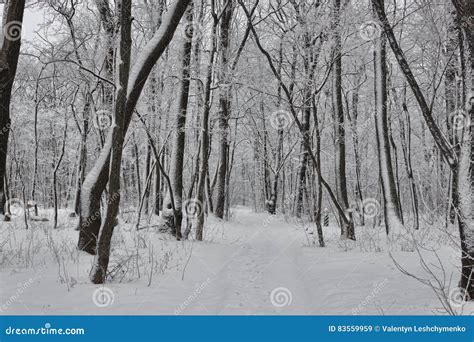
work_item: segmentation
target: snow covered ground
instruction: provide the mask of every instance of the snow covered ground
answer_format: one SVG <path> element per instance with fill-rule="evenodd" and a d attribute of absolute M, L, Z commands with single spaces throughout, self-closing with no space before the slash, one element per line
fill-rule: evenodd
<path fill-rule="evenodd" d="M 148 230 L 133 231 L 130 224 L 122 222 L 114 234 L 112 256 L 109 270 L 113 279 L 104 286 L 93 285 L 87 280 L 93 257 L 76 250 L 78 232 L 73 229 L 77 219 L 67 217 L 67 212 L 62 213 L 59 229 L 51 231 L 51 222 L 32 222 L 30 229 L 25 230 L 20 219 L 0 223 L 0 314 L 190 314 L 195 315 L 220 314 L 283 314 L 389 315 L 408 314 L 446 314 L 435 292 L 428 286 L 398 270 L 394 260 L 409 272 L 442 288 L 447 297 L 455 289 L 458 278 L 459 253 L 455 245 L 455 226 L 448 232 L 427 227 L 413 235 L 407 232 L 394 232 L 388 243 L 383 227 L 357 227 L 358 242 L 341 241 L 336 226 L 324 227 L 327 247 L 321 248 L 312 244 L 313 238 L 312 230 L 283 217 L 253 212 L 247 208 L 239 207 L 232 210 L 233 215 L 229 223 L 210 218 L 205 228 L 205 242 L 188 241 L 178 242 L 163 234 Z M 464 304 L 453 306 L 458 313 L 469 314 L 474 308 Z M 424 269 L 420 260 L 420 253 L 426 264 Z"/>

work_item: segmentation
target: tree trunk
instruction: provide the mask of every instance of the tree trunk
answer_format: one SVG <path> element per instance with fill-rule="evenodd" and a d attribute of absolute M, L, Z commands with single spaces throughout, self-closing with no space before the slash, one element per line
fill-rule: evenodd
<path fill-rule="evenodd" d="M 448 61 L 446 68 L 444 81 L 447 121 L 446 119 L 449 142 L 456 150 L 458 157 L 459 155 L 459 147 L 458 130 L 454 126 L 452 120 L 457 118 L 457 98 L 456 91 L 457 85 L 456 76 L 457 64 L 456 62 L 457 56 L 456 52 L 458 44 L 458 29 L 456 24 L 457 20 L 456 12 L 454 10 L 451 14 L 451 21 L 448 27 L 445 54 Z M 454 224 L 457 216 L 456 211 L 459 202 L 458 193 L 458 170 L 454 168 L 451 172 L 451 180 L 448 207 L 448 216 L 451 223 Z"/>
<path fill-rule="evenodd" d="M 382 186 L 385 224 L 387 234 L 395 229 L 401 228 L 402 224 L 400 216 L 400 210 L 392 163 L 387 112 L 387 78 L 386 51 L 386 39 L 384 33 L 374 41 L 375 46 L 374 51 L 375 87 L 376 111 L 375 116 L 377 143 L 379 166 L 379 170 Z"/>
<path fill-rule="evenodd" d="M 220 86 L 219 93 L 219 127 L 220 131 L 219 152 L 219 165 L 217 183 L 217 193 L 214 213 L 217 217 L 223 219 L 224 217 L 226 193 L 226 178 L 229 147 L 228 138 L 229 124 L 229 120 L 231 113 L 231 77 L 229 69 L 230 38 L 232 17 L 234 6 L 233 2 L 226 2 L 222 15 L 220 26 L 220 39 L 219 46 L 220 50 L 219 79 Z"/>
<path fill-rule="evenodd" d="M 115 120 L 107 141 L 109 145 L 105 147 L 111 150 L 110 170 L 109 179 L 109 197 L 106 209 L 106 216 L 101 228 L 98 244 L 97 254 L 90 274 L 91 281 L 96 284 L 103 284 L 106 280 L 107 270 L 110 254 L 110 244 L 114 228 L 117 223 L 117 217 L 120 200 L 120 175 L 124 136 L 125 132 L 125 111 L 127 99 L 127 90 L 130 66 L 131 36 L 131 0 L 120 0 L 117 5 L 121 23 L 119 57 L 117 64 L 118 78 L 116 81 L 117 87 L 115 98 Z"/>
<path fill-rule="evenodd" d="M 15 78 L 18 63 L 21 41 L 21 28 L 25 4 L 25 0 L 7 0 L 4 2 L 3 15 L 3 23 L 2 27 L 3 33 L 3 42 L 1 42 L 0 57 L 0 181 L 0 210 L 0 214 L 5 214 L 4 209 L 6 201 L 6 197 L 3 179 L 5 178 L 7 157 L 8 148 L 9 132 L 11 127 L 10 114 L 10 106 L 13 83 Z"/>
<path fill-rule="evenodd" d="M 462 266 L 462 274 L 460 282 L 460 287 L 466 291 L 466 298 L 474 299 L 474 283 L 473 279 L 474 271 L 474 178 L 474 124 L 474 78 L 474 2 L 467 0 L 452 0 L 457 12 L 461 28 L 463 43 L 465 43 L 465 49 L 464 53 L 467 63 L 464 77 L 468 90 L 465 107 L 465 115 L 467 115 L 471 124 L 464 128 L 463 138 L 461 142 L 459 173 L 458 183 L 459 201 L 458 219 L 461 239 L 462 254 L 461 258 Z"/>
<path fill-rule="evenodd" d="M 151 150 L 150 143 L 147 143 L 146 148 L 146 158 L 145 163 L 144 180 L 145 180 L 143 188 L 144 188 L 143 201 L 143 203 L 145 214 L 149 214 L 149 203 L 150 187 L 149 183 L 150 173 L 154 171 L 152 170 L 151 169 Z"/>
<path fill-rule="evenodd" d="M 74 212 L 76 215 L 80 215 L 80 202 L 82 185 L 85 179 L 85 172 L 87 164 L 87 136 L 89 128 L 89 124 L 91 105 L 92 96 L 88 91 L 86 94 L 86 100 L 83 111 L 83 127 L 81 131 L 81 141 L 80 150 L 77 169 L 76 184 L 76 189 L 74 201 Z"/>
<path fill-rule="evenodd" d="M 411 202 L 412 203 L 413 219 L 413 228 L 418 231 L 419 227 L 419 208 L 417 190 L 413 172 L 411 156 L 411 122 L 406 99 L 406 83 L 403 89 L 402 101 L 399 116 L 399 123 L 400 137 L 407 177 L 409 181 Z M 395 103 L 399 103 L 398 97 L 395 87 L 392 91 Z"/>
<path fill-rule="evenodd" d="M 186 39 L 183 46 L 182 62 L 181 67 L 181 88 L 178 96 L 177 113 L 175 131 L 175 137 L 170 166 L 170 177 L 173 191 L 175 212 L 173 214 L 170 194 L 167 195 L 164 202 L 163 218 L 167 225 L 171 230 L 172 234 L 181 239 L 181 228 L 183 215 L 182 210 L 183 176 L 183 168 L 185 144 L 186 120 L 188 101 L 189 97 L 190 77 L 190 69 L 192 46 L 193 30 L 188 31 L 185 35 Z M 186 12 L 186 26 L 192 27 L 193 23 L 193 15 L 194 7 L 191 2 Z"/>
<path fill-rule="evenodd" d="M 177 26 L 187 7 L 190 0 L 175 0 L 175 2 L 170 6 L 165 20 L 166 24 L 160 27 L 138 57 L 136 62 L 130 73 L 130 87 L 127 89 L 125 114 L 124 135 L 128 128 L 136 105 L 148 77 L 157 61 L 163 53 L 172 39 Z M 100 200 L 109 179 L 110 149 L 103 148 L 96 163 L 88 174 L 83 184 L 81 203 L 81 213 L 79 222 L 80 230 L 78 248 L 91 254 L 96 254 L 97 239 L 101 224 Z"/>
<path fill-rule="evenodd" d="M 422 92 L 396 39 L 386 16 L 384 7 L 380 0 L 372 0 L 373 4 L 399 65 L 407 80 L 415 96 L 426 123 L 440 151 L 452 170 L 459 167 L 459 178 L 460 182 L 459 191 L 460 204 L 458 210 L 458 219 L 462 253 L 461 257 L 462 273 L 459 285 L 465 292 L 466 298 L 474 298 L 474 288 L 472 278 L 474 270 L 474 226 L 472 214 L 472 169 L 473 157 L 472 153 L 473 145 L 473 127 L 468 128 L 461 145 L 461 151 L 459 162 L 455 151 L 444 136 L 432 116 L 431 111 Z M 467 114 L 474 118 L 474 100 L 472 93 L 474 93 L 474 77 L 473 73 L 474 67 L 474 23 L 472 19 L 474 15 L 474 4 L 464 0 L 453 0 L 461 25 L 463 36 L 468 45 L 466 53 L 469 67 L 465 77 L 471 90 L 466 106 Z"/>
<path fill-rule="evenodd" d="M 345 137 L 345 122 L 342 95 L 342 46 L 340 28 L 341 6 L 341 0 L 334 0 L 333 16 L 334 24 L 334 54 L 333 89 L 335 101 L 336 142 L 335 147 L 336 177 L 336 190 L 337 198 L 343 209 L 349 217 L 349 223 L 347 224 L 342 217 L 340 218 L 341 226 L 341 236 L 344 238 L 355 240 L 355 232 L 352 214 L 349 209 L 349 204 L 347 188 Z"/>
<path fill-rule="evenodd" d="M 61 151 L 53 171 L 53 187 L 54 209 L 54 213 L 53 228 L 55 229 L 57 228 L 58 218 L 58 206 L 59 206 L 57 186 L 57 174 L 65 153 L 65 149 L 67 134 L 67 128 L 68 130 L 67 122 L 67 118 L 65 115 L 65 122 L 64 133 L 62 142 L 61 147 Z"/>
<path fill-rule="evenodd" d="M 142 191 L 141 176 L 140 167 L 139 148 L 135 138 L 135 134 L 133 131 L 132 136 L 132 153 L 134 160 L 135 158 L 134 165 L 134 171 L 132 174 L 136 175 L 132 178 L 135 180 L 134 185 L 136 185 L 137 200 L 136 204 L 138 205 L 140 202 L 142 195 Z"/>
<path fill-rule="evenodd" d="M 324 237 L 323 232 L 321 220 L 322 208 L 322 187 L 321 168 L 316 173 L 317 196 L 315 210 L 315 220 L 317 231 L 318 238 L 318 242 L 320 247 L 325 247 Z M 313 115 L 314 119 L 315 131 L 315 149 L 316 147 L 315 157 L 317 161 L 317 165 L 313 166 L 319 168 L 321 164 L 321 134 L 319 126 L 319 122 L 316 103 L 313 96 L 312 107 Z"/>
<path fill-rule="evenodd" d="M 208 179 L 208 172 L 209 166 L 208 161 L 209 151 L 208 153 L 209 145 L 209 115 L 211 107 L 210 99 L 212 78 L 214 62 L 216 50 L 216 40 L 217 20 L 214 16 L 214 22 L 210 39 L 212 44 L 212 47 L 210 53 L 209 62 L 207 67 L 204 100 L 204 109 L 202 117 L 200 144 L 201 149 L 200 156 L 201 154 L 198 183 L 196 191 L 196 201 L 198 206 L 200 206 L 201 210 L 198 214 L 196 224 L 196 238 L 199 242 L 203 240 L 203 233 L 205 217 L 203 207 L 204 209 L 204 203 L 206 182 Z"/>
<path fill-rule="evenodd" d="M 359 137 L 357 129 L 358 118 L 359 114 L 359 95 L 361 83 L 361 77 L 363 69 L 357 71 L 355 80 L 356 86 L 352 94 L 352 116 L 348 115 L 349 120 L 351 125 L 353 145 L 355 164 L 356 185 L 355 194 L 357 198 L 358 202 L 358 210 L 360 219 L 360 223 L 363 227 L 365 224 L 365 220 L 363 204 L 364 200 L 362 192 L 361 179 L 361 163 L 359 141 Z"/>

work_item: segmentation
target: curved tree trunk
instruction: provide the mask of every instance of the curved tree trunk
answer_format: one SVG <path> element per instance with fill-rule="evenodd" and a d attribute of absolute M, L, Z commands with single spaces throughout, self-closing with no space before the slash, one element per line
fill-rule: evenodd
<path fill-rule="evenodd" d="M 128 129 L 135 107 L 148 77 L 157 61 L 161 56 L 172 39 L 177 26 L 187 7 L 190 0 L 176 0 L 170 7 L 163 25 L 159 29 L 144 49 L 142 54 L 138 56 L 135 64 L 130 73 L 129 86 L 127 90 L 124 125 L 124 135 Z M 88 174 L 83 184 L 81 203 L 81 213 L 79 223 L 80 230 L 78 248 L 91 254 L 96 254 L 97 239 L 101 224 L 100 199 L 107 185 L 109 177 L 110 153 L 110 148 L 103 148 L 96 163 Z M 112 136 L 109 133 L 108 140 L 108 144 L 111 145 Z"/>
<path fill-rule="evenodd" d="M 431 111 L 423 94 L 397 41 L 386 16 L 382 0 L 372 0 L 375 9 L 398 63 L 408 82 L 414 94 L 426 123 L 440 151 L 452 170 L 459 169 L 459 192 L 460 204 L 457 209 L 462 253 L 461 255 L 462 273 L 459 285 L 465 292 L 467 298 L 474 298 L 474 284 L 473 280 L 474 266 L 474 242 L 473 202 L 472 200 L 474 171 L 472 165 L 473 161 L 474 135 L 472 124 L 467 128 L 461 145 L 461 151 L 459 161 L 455 150 L 444 136 L 432 115 Z M 474 120 L 474 23 L 472 19 L 474 15 L 474 4 L 469 0 L 452 0 L 456 8 L 457 14 L 460 21 L 464 39 L 467 44 L 465 52 L 468 66 L 465 78 L 471 91 L 466 104 L 466 113 Z"/>
<path fill-rule="evenodd" d="M 97 252 L 90 275 L 91 281 L 96 284 L 101 284 L 105 282 L 107 269 L 110 255 L 110 244 L 114 228 L 117 223 L 117 217 L 120 200 L 120 175 L 123 147 L 125 122 L 126 92 L 128 84 L 130 64 L 131 38 L 131 0 L 120 0 L 117 6 L 119 10 L 121 22 L 120 47 L 118 53 L 120 54 L 117 65 L 118 74 L 117 87 L 115 98 L 115 111 L 114 115 L 115 119 L 111 132 L 108 133 L 112 138 L 108 147 L 111 151 L 111 155 L 109 181 L 109 198 L 106 209 L 106 215 L 100 233 Z"/>

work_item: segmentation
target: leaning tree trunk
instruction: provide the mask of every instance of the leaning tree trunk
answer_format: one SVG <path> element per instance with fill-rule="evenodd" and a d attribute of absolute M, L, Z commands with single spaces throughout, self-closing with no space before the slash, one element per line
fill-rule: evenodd
<path fill-rule="evenodd" d="M 0 53 L 0 181 L 0 214 L 5 214 L 4 209 L 6 201 L 6 196 L 3 179 L 5 179 L 9 134 L 11 126 L 10 115 L 10 106 L 13 84 L 15 77 L 18 63 L 21 41 L 21 28 L 25 4 L 25 0 L 6 0 L 4 3 L 3 13 L 2 38 Z"/>
<path fill-rule="evenodd" d="M 83 179 L 77 194 L 78 206 L 75 211 L 79 214 L 78 228 L 80 232 L 79 237 L 78 248 L 90 254 L 96 254 L 97 240 L 101 223 L 101 211 L 100 202 L 102 194 L 106 187 L 108 179 L 108 168 L 110 160 L 110 156 L 101 154 L 96 163 L 85 179 L 83 174 L 79 176 Z M 115 44 L 113 42 L 115 30 L 114 18 L 108 1 L 102 0 L 95 0 L 96 6 L 99 12 L 101 23 L 106 33 L 107 44 L 106 49 L 106 55 L 104 60 L 106 77 L 113 80 Z M 106 84 L 104 101 L 107 105 L 107 108 L 112 109 L 113 97 L 113 90 Z M 103 132 L 99 132 L 101 144 L 103 146 Z M 85 164 L 80 172 L 85 172 Z M 83 135 L 88 133 L 84 130 Z"/>
<path fill-rule="evenodd" d="M 233 10 L 233 2 L 228 2 L 222 14 L 220 28 L 220 69 L 219 82 L 221 86 L 219 90 L 219 127 L 220 131 L 219 152 L 219 165 L 217 183 L 217 193 L 214 213 L 219 218 L 224 219 L 226 193 L 227 167 L 229 148 L 228 138 L 229 124 L 229 120 L 231 113 L 231 90 L 229 66 L 230 41 L 231 25 Z"/>
<path fill-rule="evenodd" d="M 317 192 L 317 196 L 315 208 L 315 220 L 318 238 L 319 246 L 321 247 L 325 247 L 322 224 L 322 185 L 321 168 L 316 172 Z M 312 106 L 312 110 L 314 119 L 315 131 L 315 146 L 316 150 L 315 153 L 315 157 L 317 161 L 317 165 L 313 166 L 316 168 L 320 168 L 321 162 L 321 134 L 317 110 L 317 105 L 315 100 L 313 96 Z"/>
<path fill-rule="evenodd" d="M 97 252 L 90 275 L 91 281 L 96 284 L 101 284 L 105 282 L 110 253 L 110 244 L 114 228 L 117 223 L 117 218 L 120 200 L 120 182 L 121 166 L 125 128 L 125 116 L 127 97 L 127 90 L 130 66 L 131 36 L 131 0 L 122 0 L 117 4 L 119 11 L 121 20 L 119 58 L 117 64 L 118 78 L 116 82 L 117 86 L 115 101 L 114 125 L 109 133 L 107 148 L 111 150 L 111 154 L 109 180 L 109 197 L 106 209 L 106 216 L 101 228 L 98 244 Z"/>
<path fill-rule="evenodd" d="M 184 151 L 185 147 L 185 130 L 187 110 L 189 96 L 190 78 L 190 69 L 192 46 L 193 30 L 189 30 L 183 35 L 186 37 L 183 47 L 181 70 L 181 88 L 178 96 L 177 113 L 175 131 L 175 137 L 170 166 L 170 177 L 172 186 L 172 190 L 174 198 L 174 213 L 171 201 L 171 197 L 169 191 L 165 199 L 162 215 L 166 225 L 177 238 L 181 239 L 181 227 L 183 215 L 182 210 L 183 176 Z M 191 2 L 186 12 L 186 27 L 192 27 L 193 23 L 193 14 L 194 8 Z"/>
<path fill-rule="evenodd" d="M 130 86 L 127 90 L 127 99 L 125 112 L 124 135 L 128 128 L 137 103 L 147 79 L 157 61 L 161 56 L 169 44 L 172 39 L 177 26 L 187 7 L 190 0 L 176 0 L 169 8 L 166 18 L 163 22 L 167 25 L 162 25 L 154 35 L 144 49 L 143 53 L 137 57 L 137 61 L 130 74 Z M 81 213 L 79 221 L 80 232 L 79 237 L 78 248 L 91 254 L 96 254 L 97 239 L 102 221 L 100 207 L 100 199 L 107 185 L 109 177 L 110 154 L 111 150 L 103 148 L 96 163 L 88 174 L 83 184 L 81 203 Z"/>
<path fill-rule="evenodd" d="M 421 113 L 442 155 L 452 170 L 459 167 L 460 187 L 459 185 L 460 204 L 458 210 L 458 219 L 462 253 L 461 259 L 462 267 L 462 273 L 459 285 L 465 292 L 467 298 L 474 298 L 474 288 L 472 278 L 474 270 L 474 224 L 472 216 L 472 165 L 473 134 L 472 127 L 468 128 L 461 149 L 461 155 L 459 162 L 455 151 L 442 133 L 433 117 L 429 106 L 414 76 L 402 50 L 399 45 L 387 18 L 383 4 L 380 0 L 372 0 L 373 4 L 399 65 L 407 80 L 414 94 L 420 108 Z M 474 23 L 472 19 L 474 15 L 474 4 L 465 0 L 452 0 L 456 8 L 457 14 L 460 19 L 463 36 L 467 43 L 467 51 L 469 70 L 465 76 L 471 90 L 466 106 L 467 114 L 473 117 L 474 113 L 473 103 L 474 81 L 473 71 L 474 67 Z M 461 184 L 463 181 L 464 189 Z"/>
<path fill-rule="evenodd" d="M 389 126 L 387 114 L 387 78 L 386 51 L 386 39 L 384 33 L 374 41 L 375 46 L 374 50 L 375 88 L 376 111 L 375 116 L 379 169 L 382 188 L 384 211 L 385 225 L 387 234 L 395 229 L 399 229 L 402 225 L 397 191 L 392 163 L 389 134 Z"/>

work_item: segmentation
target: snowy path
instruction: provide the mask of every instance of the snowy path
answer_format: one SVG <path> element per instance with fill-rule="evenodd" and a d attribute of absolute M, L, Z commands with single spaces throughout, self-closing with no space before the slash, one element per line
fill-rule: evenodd
<path fill-rule="evenodd" d="M 220 298 L 210 299 L 210 312 L 214 307 L 218 312 L 243 314 L 260 313 L 277 313 L 280 305 L 287 303 L 295 309 L 304 307 L 304 303 L 308 303 L 308 291 L 301 277 L 308 265 L 301 265 L 299 259 L 301 255 L 301 236 L 287 226 L 280 224 L 269 224 L 265 227 L 265 221 L 253 220 L 244 221 L 240 223 L 249 232 L 243 236 L 243 240 L 233 248 L 231 253 L 226 252 L 218 258 L 224 262 L 219 265 L 219 270 L 213 278 L 217 280 L 215 284 L 210 284 L 209 293 L 219 293 Z M 281 288 L 280 295 L 270 296 L 272 289 Z M 272 305 L 272 297 L 277 306 Z M 299 295 L 294 298 L 293 293 L 297 293 Z M 207 262 L 200 257 L 202 263 Z"/>
<path fill-rule="evenodd" d="M 308 247 L 308 241 L 302 228 L 266 214 L 256 214 L 245 208 L 235 209 L 232 221 L 224 223 L 214 220 L 206 226 L 207 242 L 179 242 L 162 240 L 158 234 L 151 234 L 162 250 L 174 250 L 175 255 L 164 274 L 155 275 L 149 287 L 147 277 L 143 276 L 138 280 L 120 283 L 114 282 L 106 285 L 113 293 L 113 302 L 104 307 L 97 307 L 92 301 L 93 293 L 100 287 L 90 284 L 86 276 L 91 264 L 91 257 L 81 253 L 78 261 L 68 267 L 69 276 L 75 281 L 69 288 L 58 280 L 58 266 L 53 263 L 38 271 L 32 269 L 3 267 L 0 274 L 2 280 L 0 302 L 10 304 L 2 311 L 7 314 L 291 314 L 430 314 L 440 306 L 431 290 L 418 282 L 401 274 L 396 268 L 386 252 L 363 251 L 362 244 L 377 243 L 361 235 L 359 243 L 348 250 L 339 239 L 337 230 L 334 226 L 326 228 L 325 235 L 328 248 Z M 396 252 L 395 256 L 399 262 L 415 272 L 421 272 L 417 254 L 412 252 Z M 31 278 L 35 282 L 23 288 L 22 294 L 13 300 L 8 301 L 21 284 L 25 284 Z M 64 230 L 73 245 L 76 240 L 76 231 Z M 448 272 L 454 269 L 447 259 Z"/>
<path fill-rule="evenodd" d="M 398 273 L 387 255 L 380 253 L 336 252 L 329 248 L 307 247 L 307 240 L 302 229 L 267 215 L 245 212 L 235 218 L 239 224 L 240 240 L 221 249 L 216 248 L 216 255 L 209 260 L 209 253 L 196 253 L 193 259 L 193 268 L 202 270 L 211 280 L 196 302 L 189 305 L 183 313 L 198 314 L 205 310 L 210 314 L 350 314 L 361 304 L 360 314 L 380 314 L 389 309 L 394 314 L 400 309 L 418 312 L 426 312 L 426 307 L 410 308 L 411 304 L 397 308 L 396 301 L 397 294 L 386 296 L 383 292 L 388 290 L 391 278 L 393 290 L 397 292 L 401 282 L 414 285 L 414 291 L 409 297 L 420 298 L 420 294 L 427 294 L 428 290 Z M 334 232 L 335 239 L 338 232 Z"/>

